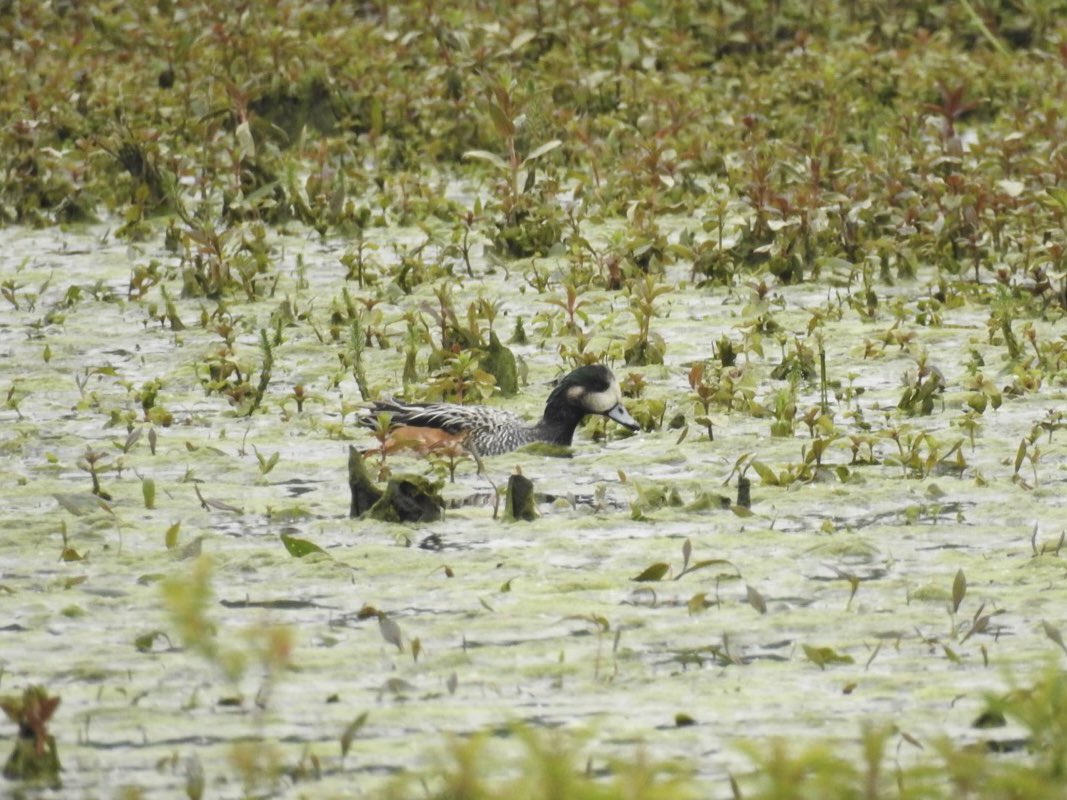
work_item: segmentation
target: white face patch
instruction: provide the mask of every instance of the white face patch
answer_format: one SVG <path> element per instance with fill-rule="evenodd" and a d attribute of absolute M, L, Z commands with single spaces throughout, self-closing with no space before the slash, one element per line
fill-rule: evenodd
<path fill-rule="evenodd" d="M 577 397 L 571 397 L 578 401 L 583 408 L 587 409 L 590 413 L 603 414 L 621 402 L 622 397 L 620 387 L 614 379 L 607 388 L 598 392 L 592 392 L 580 391 Z M 568 391 L 568 396 L 572 396 L 574 389 Z"/>

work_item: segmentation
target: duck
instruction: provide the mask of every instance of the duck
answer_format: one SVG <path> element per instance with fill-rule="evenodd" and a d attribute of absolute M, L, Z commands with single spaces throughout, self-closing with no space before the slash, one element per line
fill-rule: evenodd
<path fill-rule="evenodd" d="M 515 413 L 495 407 L 446 403 L 409 403 L 389 397 L 378 400 L 360 420 L 365 427 L 376 427 L 378 414 L 390 414 L 390 432 L 382 446 L 367 452 L 390 452 L 406 448 L 422 453 L 439 452 L 449 455 L 465 452 L 481 457 L 501 455 L 533 442 L 570 446 L 578 424 L 588 415 L 602 415 L 633 431 L 641 427 L 623 405 L 620 385 L 610 369 L 602 365 L 586 365 L 577 368 L 562 378 L 548 396 L 541 420 L 532 425 Z"/>

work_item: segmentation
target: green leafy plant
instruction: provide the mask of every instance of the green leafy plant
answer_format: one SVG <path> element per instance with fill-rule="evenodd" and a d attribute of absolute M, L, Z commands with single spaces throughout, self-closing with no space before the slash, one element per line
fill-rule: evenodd
<path fill-rule="evenodd" d="M 217 668 L 234 687 L 238 687 L 250 664 L 258 665 L 264 675 L 256 693 L 256 705 L 266 707 L 276 679 L 290 666 L 294 644 L 293 630 L 285 626 L 263 624 L 251 627 L 244 632 L 244 644 L 227 636 L 220 636 L 217 624 L 212 620 L 210 612 L 214 605 L 212 583 L 214 568 L 209 558 L 201 556 L 194 561 L 190 572 L 186 575 L 173 575 L 162 582 L 163 602 L 179 638 L 187 648 L 203 657 L 208 663 Z M 313 545 L 296 541 L 285 544 L 293 555 L 306 555 Z"/>
<path fill-rule="evenodd" d="M 346 269 L 346 279 L 355 281 L 361 289 L 374 282 L 374 274 L 371 269 L 376 266 L 370 255 L 377 249 L 377 245 L 367 240 L 366 232 L 370 219 L 370 210 L 364 206 L 354 215 L 353 224 L 355 232 L 355 242 L 339 259 Z"/>
<path fill-rule="evenodd" d="M 630 310 L 638 324 L 638 332 L 627 337 L 624 349 L 624 356 L 627 365 L 634 366 L 653 364 L 662 364 L 666 350 L 666 344 L 662 337 L 651 330 L 651 321 L 657 315 L 656 300 L 671 291 L 671 286 L 657 284 L 653 276 L 647 275 L 635 281 L 630 288 Z"/>
<path fill-rule="evenodd" d="M 926 354 L 922 353 L 917 360 L 917 368 L 914 372 L 910 371 L 905 375 L 905 387 L 897 407 L 910 416 L 926 416 L 931 414 L 939 396 L 945 391 L 945 380 L 940 370 L 928 363 Z"/>
<path fill-rule="evenodd" d="M 465 740 L 453 739 L 439 758 L 438 763 L 424 774 L 399 776 L 384 792 L 384 798 L 409 797 L 415 781 L 431 786 L 442 797 L 463 797 L 472 800 L 488 800 L 501 797 L 554 798 L 561 800 L 604 800 L 624 796 L 638 800 L 692 800 L 695 791 L 686 772 L 673 764 L 651 760 L 642 753 L 631 759 L 609 761 L 605 764 L 606 776 L 592 777 L 574 763 L 576 744 L 570 736 L 543 732 L 526 726 L 512 726 L 506 737 L 519 741 L 519 759 L 503 761 L 496 753 L 489 735 L 479 735 Z"/>
<path fill-rule="evenodd" d="M 496 173 L 499 179 L 496 191 L 497 208 L 501 216 L 495 220 L 491 238 L 499 253 L 508 257 L 521 257 L 546 254 L 551 247 L 559 242 L 562 232 L 559 209 L 537 192 L 536 164 L 563 144 L 560 140 L 554 139 L 541 143 L 522 156 L 518 144 L 521 125 L 524 117 L 521 99 L 514 82 L 503 81 L 489 86 L 486 99 L 486 108 L 493 128 L 503 144 L 504 155 L 481 149 L 470 150 L 463 154 L 465 158 L 478 160 L 488 164 Z"/>
<path fill-rule="evenodd" d="M 59 696 L 50 696 L 43 686 L 26 687 L 21 696 L 11 695 L 0 697 L 0 709 L 19 727 L 14 749 L 4 766 L 3 775 L 6 779 L 51 785 L 58 788 L 60 784 L 59 773 L 61 769 L 55 739 L 48 731 L 48 726 L 60 702 Z"/>

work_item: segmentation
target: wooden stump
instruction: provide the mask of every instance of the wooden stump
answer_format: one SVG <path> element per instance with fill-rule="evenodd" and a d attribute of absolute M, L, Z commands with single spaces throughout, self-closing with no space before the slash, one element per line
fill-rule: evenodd
<path fill-rule="evenodd" d="M 350 518 L 360 517 L 369 510 L 382 497 L 383 492 L 375 486 L 368 473 L 362 453 L 354 447 L 350 446 L 348 463 L 349 483 L 351 495 Z"/>
<path fill-rule="evenodd" d="M 751 483 L 749 479 L 743 476 L 738 478 L 737 495 L 737 505 L 744 508 L 751 508 Z"/>
<path fill-rule="evenodd" d="M 512 474 L 509 479 L 507 489 L 505 508 L 505 518 L 514 521 L 533 521 L 538 515 L 535 502 L 533 482 L 521 474 Z"/>
<path fill-rule="evenodd" d="M 371 518 L 390 522 L 432 522 L 443 518 L 444 502 L 431 482 L 419 476 L 407 475 L 394 477 L 389 480 L 385 491 L 377 502 L 366 512 Z"/>
<path fill-rule="evenodd" d="M 349 447 L 349 484 L 351 495 L 350 518 L 368 516 L 382 521 L 397 522 L 431 522 L 443 518 L 444 502 L 433 483 L 419 476 L 411 475 L 401 475 L 390 478 L 384 491 L 370 479 L 362 453 L 354 447 Z"/>

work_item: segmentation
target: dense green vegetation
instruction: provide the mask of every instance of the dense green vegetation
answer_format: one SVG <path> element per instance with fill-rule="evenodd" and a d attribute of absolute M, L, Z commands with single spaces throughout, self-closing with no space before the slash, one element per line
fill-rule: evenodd
<path fill-rule="evenodd" d="M 521 4 L 327 3 L 140 3 L 8 4 L 3 16 L 3 165 L 2 214 L 8 222 L 42 225 L 117 213 L 127 236 L 146 235 L 145 221 L 160 212 L 181 214 L 172 231 L 192 257 L 243 222 L 299 220 L 321 230 L 357 235 L 367 224 L 432 224 L 433 237 L 461 248 L 470 233 L 485 237 L 504 260 L 563 248 L 578 260 L 592 257 L 609 286 L 678 259 L 692 261 L 694 278 L 723 282 L 753 271 L 793 282 L 834 269 L 849 278 L 912 273 L 918 264 L 935 264 L 946 276 L 996 277 L 1008 287 L 1024 281 L 1047 301 L 1064 287 L 1047 276 L 1064 270 L 1063 3 L 849 3 L 538 2 Z M 657 220 L 665 212 L 694 215 L 708 236 L 669 245 Z M 487 182 L 486 202 L 470 208 L 443 195 L 445 177 Z M 608 247 L 590 252 L 581 223 L 616 218 L 626 222 Z M 745 222 L 723 248 L 724 224 L 738 213 Z"/>

